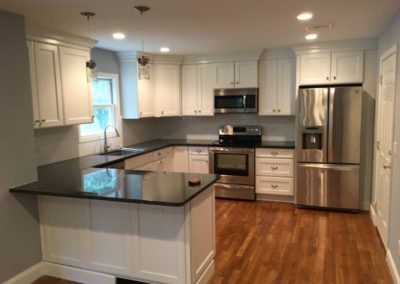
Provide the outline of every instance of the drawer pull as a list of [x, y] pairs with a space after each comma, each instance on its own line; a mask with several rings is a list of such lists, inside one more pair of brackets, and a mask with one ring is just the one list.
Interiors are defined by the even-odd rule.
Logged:
[[278, 188], [278, 185], [274, 184], [270, 186], [273, 188]]
[[280, 167], [276, 166], [271, 166], [272, 171], [273, 170], [276, 170]]
[[275, 156], [276, 155], [278, 155], [278, 152], [274, 151], [270, 153]]

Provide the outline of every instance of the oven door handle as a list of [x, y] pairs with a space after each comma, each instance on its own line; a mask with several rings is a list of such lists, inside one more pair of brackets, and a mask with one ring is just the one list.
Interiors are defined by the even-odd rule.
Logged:
[[228, 190], [235, 190], [241, 188], [249, 189], [253, 189], [255, 187], [253, 186], [241, 185], [225, 184], [220, 183], [216, 183], [215, 186], [218, 187]]
[[216, 153], [236, 153], [251, 154], [255, 152], [255, 150], [254, 149], [240, 148], [222, 148], [216, 147], [218, 148], [209, 148], [209, 152]]

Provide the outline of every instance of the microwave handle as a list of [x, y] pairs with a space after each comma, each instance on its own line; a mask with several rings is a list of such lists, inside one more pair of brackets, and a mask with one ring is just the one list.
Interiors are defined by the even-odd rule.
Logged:
[[243, 108], [244, 108], [248, 107], [246, 105], [246, 95], [243, 95]]

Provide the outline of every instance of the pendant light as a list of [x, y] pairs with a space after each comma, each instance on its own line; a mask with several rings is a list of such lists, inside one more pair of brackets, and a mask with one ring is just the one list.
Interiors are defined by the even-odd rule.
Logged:
[[[96, 63], [94, 60], [90, 59], [90, 60], [86, 62], [87, 80], [88, 82], [92, 82], [97, 77], [97, 73], [95, 67], [96, 67]], [[87, 21], [87, 37], [91, 38], [90, 37], [90, 19], [96, 15], [94, 12], [86, 11], [79, 13], [83, 16], [86, 17]]]
[[145, 56], [144, 53], [144, 39], [143, 18], [143, 14], [151, 9], [147, 6], [134, 6], [135, 10], [140, 13], [141, 21], [141, 42], [142, 52], [141, 56], [138, 57], [139, 71], [139, 80], [144, 80], [142, 79], [148, 80], [150, 79], [149, 60], [150, 62], [149, 57]]

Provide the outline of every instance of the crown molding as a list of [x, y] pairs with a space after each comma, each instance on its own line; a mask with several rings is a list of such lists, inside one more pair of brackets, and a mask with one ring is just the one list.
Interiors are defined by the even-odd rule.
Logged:
[[255, 60], [259, 60], [263, 50], [255, 50], [257, 51], [239, 52], [225, 53], [209, 54], [205, 54], [189, 55], [183, 56], [183, 64], [189, 64], [210, 63], [225, 62], [238, 61]]
[[116, 52], [119, 61], [122, 62], [136, 61], [138, 57], [144, 55], [148, 57], [149, 57], [150, 61], [151, 64], [155, 63], [156, 64], [181, 64], [182, 62], [183, 57], [182, 56], [172, 55], [164, 55], [154, 54], [139, 52], [135, 50], [131, 51], [124, 51]]
[[293, 58], [295, 58], [296, 57], [295, 53], [294, 53], [292, 48], [288, 47], [284, 47], [286, 48], [279, 48], [265, 49], [262, 53], [260, 59], [261, 60], [284, 59]]
[[26, 36], [27, 40], [31, 40], [41, 42], [63, 46], [70, 47], [74, 47], [78, 46], [85, 49], [91, 49], [96, 45], [98, 41], [89, 38], [60, 31], [53, 30], [29, 25], [26, 28]]
[[337, 51], [344, 50], [342, 51], [349, 50], [372, 50], [377, 48], [377, 42], [376, 38], [363, 38], [359, 39], [347, 40], [336, 41], [324, 42], [307, 44], [297, 45], [292, 47], [296, 55], [301, 54], [308, 53], [332, 51], [333, 50]]

